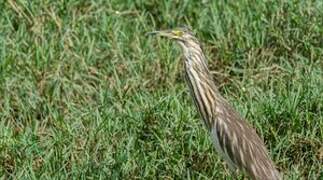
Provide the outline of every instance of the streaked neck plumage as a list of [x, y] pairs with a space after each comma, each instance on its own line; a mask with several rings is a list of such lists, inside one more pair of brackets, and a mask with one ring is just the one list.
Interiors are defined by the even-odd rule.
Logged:
[[209, 72], [207, 65], [207, 61], [202, 50], [200, 46], [197, 42], [193, 41], [178, 41], [178, 42], [182, 49], [185, 61], [186, 70], [192, 68], [198, 69], [202, 72], [210, 73]]
[[187, 41], [189, 42], [182, 41], [178, 41], [182, 49], [184, 57], [184, 61], [186, 80], [195, 103], [201, 116], [203, 120], [209, 131], [214, 124], [214, 113], [216, 110], [216, 102], [221, 98], [216, 87], [211, 74], [207, 66], [206, 59], [202, 50], [200, 46], [197, 41]]

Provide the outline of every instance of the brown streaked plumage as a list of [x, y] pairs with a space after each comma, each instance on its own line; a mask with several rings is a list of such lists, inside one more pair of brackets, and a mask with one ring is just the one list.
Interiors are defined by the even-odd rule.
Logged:
[[193, 98], [197, 108], [201, 116], [213, 139], [216, 149], [226, 161], [230, 168], [234, 171], [237, 169], [244, 171], [253, 179], [262, 180], [276, 180], [281, 179], [280, 176], [268, 154], [267, 150], [262, 140], [257, 134], [255, 130], [238, 114], [220, 94], [213, 80], [213, 78], [206, 64], [207, 63], [199, 42], [191, 31], [185, 28], [177, 28], [177, 29], [161, 31], [156, 31], [148, 33], [149, 34], [162, 36], [176, 41], [181, 46], [184, 56], [185, 75]]

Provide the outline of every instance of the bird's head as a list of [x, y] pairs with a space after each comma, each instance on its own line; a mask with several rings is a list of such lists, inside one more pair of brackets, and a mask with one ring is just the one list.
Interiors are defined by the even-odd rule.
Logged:
[[147, 35], [154, 35], [167, 38], [175, 41], [179, 43], [183, 48], [187, 48], [191, 46], [195, 46], [199, 47], [199, 43], [194, 34], [191, 30], [185, 27], [186, 28], [175, 28], [173, 29], [156, 31], [148, 32]]

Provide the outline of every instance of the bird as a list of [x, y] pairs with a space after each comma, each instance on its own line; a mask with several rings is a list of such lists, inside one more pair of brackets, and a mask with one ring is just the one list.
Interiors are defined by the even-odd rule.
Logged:
[[183, 55], [183, 61], [185, 78], [198, 111], [210, 135], [216, 150], [223, 158], [231, 171], [235, 174], [241, 172], [248, 175], [251, 179], [260, 180], [277, 180], [281, 179], [281, 174], [276, 168], [268, 153], [268, 151], [263, 141], [252, 127], [229, 103], [220, 93], [218, 89], [211, 73], [207, 65], [207, 60], [200, 43], [191, 29], [186, 27], [172, 28], [174, 29], [159, 30], [146, 33], [146, 35], [150, 35], [162, 37], [174, 41], [180, 45]]

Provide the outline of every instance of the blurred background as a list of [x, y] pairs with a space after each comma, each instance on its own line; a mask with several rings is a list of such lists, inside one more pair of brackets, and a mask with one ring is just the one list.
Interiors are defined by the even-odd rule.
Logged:
[[211, 70], [222, 94], [256, 128], [258, 133], [264, 140], [279, 170], [289, 179], [318, 179], [323, 177], [323, 23], [323, 2], [319, 0], [303, 1], [272, 1], [268, 0], [216, 1], [171, 0], [167, 1], [119, 0], [70, 0], [48, 1], [7, 0], [0, 3], [0, 177], [6, 179], [65, 179], [69, 178], [100, 179], [221, 179], [231, 177], [229, 171], [217, 154], [194, 106], [183, 78], [180, 48], [169, 41], [144, 36], [146, 32], [158, 29], [167, 29], [185, 25], [191, 27], [202, 43]]

